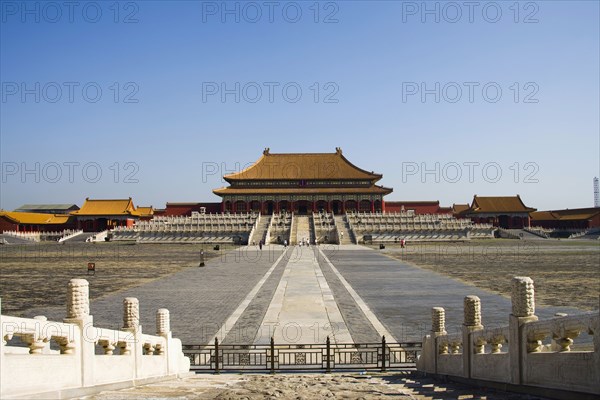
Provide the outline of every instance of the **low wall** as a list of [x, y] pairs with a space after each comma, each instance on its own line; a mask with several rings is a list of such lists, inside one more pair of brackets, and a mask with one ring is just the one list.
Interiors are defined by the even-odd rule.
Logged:
[[[422, 372], [459, 378], [463, 381], [474, 380], [504, 384], [518, 391], [532, 392], [528, 388], [558, 390], [563, 393], [559, 397], [571, 397], [567, 392], [594, 395], [600, 395], [600, 316], [598, 311], [569, 316], [561, 315], [540, 322], [535, 314], [533, 280], [525, 277], [513, 278], [512, 302], [512, 312], [509, 317], [507, 326], [487, 329], [481, 324], [481, 303], [477, 296], [467, 296], [464, 301], [464, 321], [461, 333], [450, 335], [445, 331], [445, 310], [439, 307], [432, 308], [432, 332], [424, 338], [422, 354], [417, 363], [417, 369]], [[572, 351], [571, 347], [581, 333], [588, 333], [594, 337], [588, 351]], [[553, 391], [543, 393], [551, 398]]]
[[[189, 359], [183, 355], [181, 341], [171, 336], [168, 309], [157, 310], [157, 335], [144, 334], [139, 323], [139, 304], [136, 298], [125, 298], [124, 303], [124, 326], [122, 330], [103, 329], [93, 326], [93, 318], [89, 313], [88, 281], [81, 279], [74, 279], [69, 282], [67, 317], [63, 322], [47, 321], [45, 317], [22, 318], [0, 315], [1, 340], [0, 345], [0, 399], [23, 398], [60, 398], [78, 396], [112, 388], [123, 388], [147, 382], [177, 377], [189, 371]], [[18, 337], [22, 343], [14, 343]]]

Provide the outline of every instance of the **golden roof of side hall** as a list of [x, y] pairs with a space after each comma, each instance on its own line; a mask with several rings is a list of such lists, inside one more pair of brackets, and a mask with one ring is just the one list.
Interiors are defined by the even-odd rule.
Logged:
[[67, 223], [70, 217], [69, 215], [63, 214], [45, 214], [41, 213], [21, 212], [14, 212], [0, 211], [0, 217], [5, 217], [14, 223], [21, 224], [44, 225], [50, 225], [54, 224], [58, 225]]
[[600, 213], [600, 207], [594, 207], [590, 208], [568, 209], [559, 210], [541, 211], [531, 213], [532, 220], [536, 221], [563, 220], [588, 220], [594, 217]]
[[387, 194], [392, 193], [393, 189], [375, 185], [374, 186], [359, 188], [354, 187], [346, 188], [309, 188], [305, 187], [291, 188], [239, 188], [225, 187], [213, 190], [213, 193], [220, 195], [289, 195], [296, 194], [300, 195], [339, 194]]
[[459, 214], [465, 212], [470, 209], [470, 205], [468, 203], [466, 204], [453, 204], [452, 208], [452, 212], [455, 214]]
[[465, 213], [469, 214], [494, 213], [499, 213], [503, 212], [510, 213], [527, 213], [535, 211], [537, 209], [525, 206], [519, 195], [513, 196], [493, 196], [487, 197], [475, 195], [471, 206]]
[[154, 212], [153, 206], [146, 207], [138, 206], [135, 211], [139, 216], [151, 216], [155, 213]]
[[127, 199], [91, 199], [87, 198], [80, 210], [72, 212], [71, 215], [81, 216], [86, 215], [127, 215], [138, 216], [131, 197]]
[[382, 175], [364, 170], [354, 165], [343, 156], [341, 148], [337, 147], [335, 153], [271, 153], [269, 148], [265, 149], [262, 156], [252, 165], [240, 172], [224, 175], [224, 179], [229, 182], [237, 180], [310, 180], [315, 179], [324, 180], [357, 179], [376, 181], [381, 179]]

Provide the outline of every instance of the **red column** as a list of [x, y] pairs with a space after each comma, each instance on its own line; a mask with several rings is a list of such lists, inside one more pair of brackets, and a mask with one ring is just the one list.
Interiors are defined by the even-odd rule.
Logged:
[[331, 213], [330, 212], [332, 211], [331, 200], [328, 200], [327, 203], [327, 212]]
[[372, 199], [371, 204], [371, 212], [374, 213], [375, 211], [374, 202]]

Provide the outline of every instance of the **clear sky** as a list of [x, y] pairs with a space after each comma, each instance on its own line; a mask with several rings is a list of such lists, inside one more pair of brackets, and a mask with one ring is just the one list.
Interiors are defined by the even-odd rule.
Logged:
[[599, 1], [475, 2], [340, 1], [176, 2], [147, 1], [127, 2], [41, 2], [1, 1], [0, 53], [1, 109], [0, 113], [2, 174], [0, 208], [13, 209], [24, 203], [83, 203], [84, 199], [133, 197], [135, 204], [163, 207], [167, 201], [221, 201], [211, 190], [224, 185], [221, 176], [258, 159], [266, 146], [273, 152], [334, 152], [337, 146], [357, 166], [384, 174], [380, 183], [395, 190], [386, 200], [440, 200], [443, 205], [471, 202], [473, 195], [521, 195], [527, 205], [543, 210], [593, 206], [592, 178], [600, 175], [599, 76]]

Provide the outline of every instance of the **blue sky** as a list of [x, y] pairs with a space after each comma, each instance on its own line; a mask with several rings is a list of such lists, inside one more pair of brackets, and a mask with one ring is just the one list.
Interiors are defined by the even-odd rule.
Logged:
[[381, 184], [395, 189], [386, 200], [440, 200], [443, 205], [469, 202], [473, 195], [520, 195], [528, 205], [542, 210], [593, 206], [592, 177], [600, 175], [599, 76], [599, 3], [595, 1], [478, 2], [470, 9], [462, 2], [351, 1], [329, 2], [159, 2], [80, 2], [72, 10], [62, 3], [1, 1], [0, 35], [0, 114], [2, 174], [0, 208], [13, 209], [24, 203], [82, 203], [84, 199], [133, 197], [135, 204], [162, 207], [168, 201], [220, 201], [211, 190], [224, 185], [221, 176], [257, 160], [266, 146], [273, 152], [333, 152], [338, 146], [355, 165], [384, 174]]

